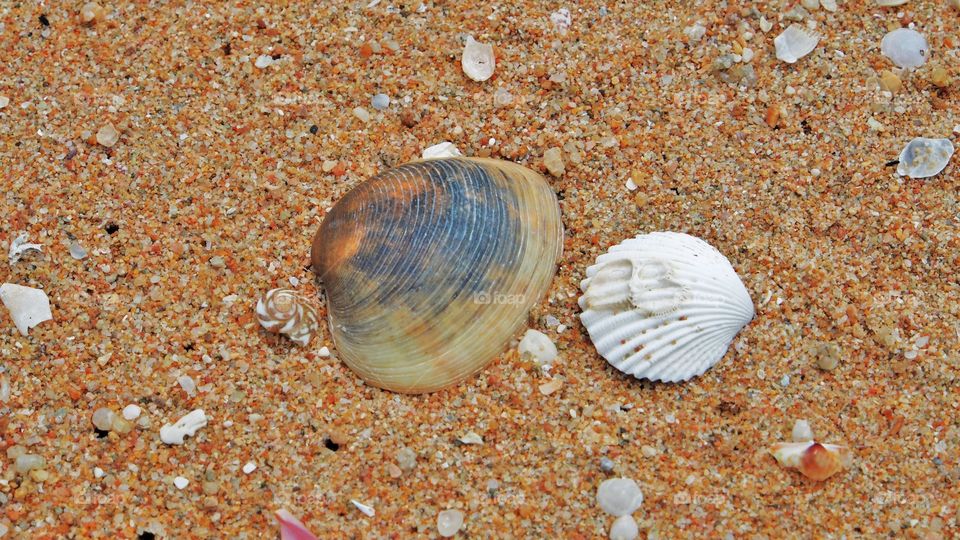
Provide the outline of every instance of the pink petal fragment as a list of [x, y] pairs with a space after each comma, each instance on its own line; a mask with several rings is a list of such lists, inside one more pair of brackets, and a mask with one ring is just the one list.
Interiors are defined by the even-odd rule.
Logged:
[[285, 509], [280, 509], [275, 512], [276, 517], [280, 524], [281, 534], [281, 540], [318, 540], [298, 519]]

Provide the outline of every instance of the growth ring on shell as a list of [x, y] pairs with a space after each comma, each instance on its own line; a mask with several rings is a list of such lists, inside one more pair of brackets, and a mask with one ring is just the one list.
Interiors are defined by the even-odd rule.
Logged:
[[414, 162], [392, 169], [360, 183], [329, 211], [315, 236], [312, 251], [313, 268], [321, 278], [326, 296], [332, 336], [343, 361], [369, 384], [404, 393], [421, 393], [441, 389], [477, 372], [502, 351], [527, 318], [528, 311], [545, 294], [554, 275], [562, 246], [562, 227], [556, 195], [541, 176], [517, 164], [490, 159], [452, 158]]

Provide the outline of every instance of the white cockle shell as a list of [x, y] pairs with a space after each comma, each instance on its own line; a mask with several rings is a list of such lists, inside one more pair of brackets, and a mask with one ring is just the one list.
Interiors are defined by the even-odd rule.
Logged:
[[478, 82], [482, 82], [491, 78], [494, 72], [495, 66], [495, 57], [492, 45], [477, 42], [472, 36], [468, 36], [465, 45], [462, 55], [461, 63], [464, 73], [471, 79]]
[[319, 319], [316, 311], [307, 300], [301, 297], [291, 290], [277, 288], [269, 291], [257, 302], [256, 313], [259, 322], [268, 332], [284, 334], [296, 343], [302, 346], [308, 345], [313, 336], [319, 331]]
[[953, 142], [946, 138], [936, 139], [917, 137], [912, 140], [905, 146], [900, 155], [897, 173], [902, 176], [908, 176], [912, 178], [927, 178], [937, 175], [945, 169], [954, 152]]
[[899, 28], [886, 34], [881, 41], [881, 52], [900, 68], [911, 69], [917, 68], [924, 64], [929, 54], [929, 46], [923, 35], [914, 30], [906, 28]]
[[782, 33], [774, 39], [776, 57], [781, 61], [792, 64], [812, 52], [818, 43], [820, 38], [817, 34], [797, 24], [792, 24]]
[[702, 374], [722, 358], [734, 336], [754, 317], [754, 307], [745, 287], [726, 258], [703, 240], [682, 233], [654, 232], [626, 240], [598, 258], [595, 265], [588, 268], [581, 286], [583, 294], [579, 300], [582, 321], [599, 353], [614, 367], [637, 378], [668, 382], [684, 381]]

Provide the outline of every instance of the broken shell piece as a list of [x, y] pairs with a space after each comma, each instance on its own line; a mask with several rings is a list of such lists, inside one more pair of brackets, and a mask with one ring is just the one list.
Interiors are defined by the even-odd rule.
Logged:
[[518, 346], [518, 351], [521, 356], [530, 354], [538, 364], [550, 364], [557, 358], [558, 352], [556, 346], [548, 336], [536, 330], [528, 329], [521, 340]]
[[912, 178], [925, 178], [935, 176], [945, 169], [954, 152], [953, 142], [948, 139], [932, 139], [920, 137], [914, 139], [901, 151], [897, 172], [900, 176], [908, 176]]
[[819, 41], [820, 36], [797, 24], [792, 24], [782, 33], [774, 39], [776, 53], [776, 57], [780, 60], [787, 63], [794, 63], [814, 50]]
[[27, 336], [29, 330], [43, 322], [53, 319], [48, 296], [43, 290], [4, 282], [0, 287], [0, 300], [9, 311], [15, 325], [22, 336]]
[[463, 52], [461, 62], [464, 73], [471, 79], [478, 82], [486, 81], [492, 77], [495, 67], [495, 59], [492, 45], [477, 42], [472, 36], [468, 36], [466, 42]]
[[881, 43], [881, 52], [900, 68], [913, 69], [919, 67], [925, 63], [929, 52], [929, 46], [925, 38], [917, 31], [905, 28], [901, 28], [885, 34]]
[[421, 156], [422, 159], [435, 159], [451, 157], [457, 157], [463, 155], [456, 147], [453, 143], [444, 141], [424, 149]]
[[28, 233], [22, 233], [11, 242], [8, 255], [8, 261], [10, 265], [12, 265], [19, 261], [25, 253], [32, 251], [40, 252], [43, 247], [39, 244], [34, 244], [28, 243]]
[[280, 534], [281, 540], [317, 540], [317, 537], [310, 532], [298, 519], [285, 509], [280, 509], [276, 511], [275, 516], [280, 525]]
[[699, 238], [675, 232], [655, 232], [626, 240], [598, 258], [596, 264], [588, 268], [581, 286], [583, 294], [579, 300], [581, 319], [600, 355], [620, 371], [641, 379], [670, 382], [685, 381], [706, 371], [724, 356], [733, 338], [754, 317], [754, 307], [746, 289], [727, 259], [714, 248]]
[[303, 298], [299, 296], [293, 291], [285, 289], [274, 289], [267, 292], [257, 303], [256, 310], [258, 321], [268, 332], [284, 334], [296, 343], [302, 346], [308, 345], [313, 336], [319, 331], [319, 320], [315, 309]]
[[852, 454], [846, 446], [820, 443], [810, 441], [808, 442], [800, 442], [778, 443], [771, 446], [770, 451], [779, 463], [783, 466], [796, 469], [805, 476], [817, 481], [821, 481], [826, 479], [849, 466], [852, 461]]
[[484, 441], [482, 437], [478, 434], [474, 432], [469, 432], [457, 440], [464, 445], [482, 445]]
[[355, 500], [351, 499], [350, 502], [360, 511], [367, 516], [372, 517], [375, 515], [375, 509], [372, 507], [359, 502]]
[[165, 444], [176, 445], [184, 444], [184, 436], [194, 436], [196, 432], [207, 424], [208, 420], [201, 408], [188, 413], [174, 424], [167, 424], [162, 427], [160, 431], [160, 438]]
[[876, 0], [876, 5], [883, 7], [893, 7], [902, 5], [908, 2], [910, 0]]

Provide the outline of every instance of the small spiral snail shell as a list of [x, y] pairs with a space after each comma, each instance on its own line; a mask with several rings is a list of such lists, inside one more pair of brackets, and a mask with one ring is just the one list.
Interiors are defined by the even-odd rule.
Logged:
[[554, 192], [541, 176], [519, 165], [491, 159], [453, 158], [413, 162], [387, 171], [360, 184], [333, 207], [317, 231], [312, 250], [312, 264], [325, 288], [332, 337], [344, 362], [370, 384], [402, 393], [420, 393], [438, 390], [474, 374], [500, 353], [526, 320], [530, 308], [544, 296], [555, 273], [563, 237], [559, 206]]
[[319, 329], [319, 320], [316, 311], [306, 300], [290, 290], [278, 288], [269, 291], [257, 302], [256, 313], [259, 322], [268, 332], [283, 334], [301, 346], [307, 346]]

